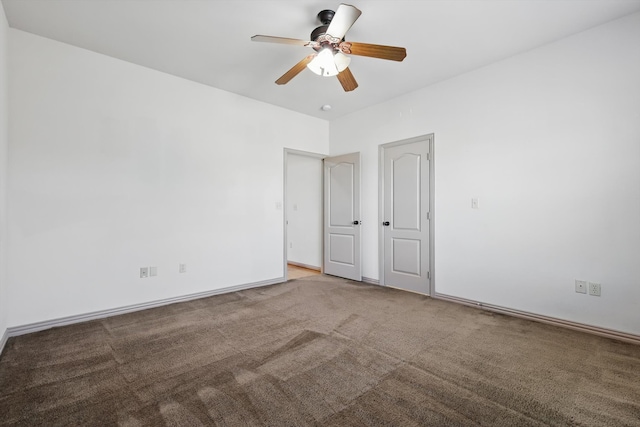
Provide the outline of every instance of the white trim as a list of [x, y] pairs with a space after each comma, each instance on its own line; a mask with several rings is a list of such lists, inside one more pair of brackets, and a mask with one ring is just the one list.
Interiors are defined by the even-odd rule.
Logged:
[[[0, 356], [3, 351], [9, 338], [55, 327], [62, 326], [134, 312], [180, 302], [184, 302], [216, 295], [234, 292], [246, 289], [271, 285], [285, 282], [283, 277], [269, 280], [228, 287], [199, 293], [176, 297], [112, 309], [40, 322], [14, 327], [6, 328], [0, 341]], [[477, 301], [436, 293], [433, 298], [512, 316], [540, 322], [575, 330], [608, 338], [640, 345], [640, 335], [636, 335], [613, 330], [531, 313], [483, 303]], [[381, 286], [379, 280], [366, 277], [362, 277], [362, 282], [373, 285]]]
[[9, 337], [9, 331], [10, 330], [6, 329], [3, 334], [1, 339], [0, 340], [0, 355], [1, 355], [4, 349]]
[[307, 264], [291, 261], [287, 261], [287, 264], [290, 265], [308, 269], [320, 272], [322, 271], [321, 267], [308, 265]]
[[362, 276], [362, 282], [365, 283], [373, 285], [381, 286], [380, 283], [381, 282], [377, 279], [370, 278]]
[[532, 313], [504, 307], [484, 303], [477, 301], [447, 295], [438, 293], [434, 293], [433, 298], [473, 307], [480, 309], [539, 322], [583, 332], [608, 338], [640, 345], [640, 335], [636, 335], [632, 334], [585, 324], [561, 319]]
[[232, 286], [224, 288], [191, 294], [127, 306], [60, 318], [13, 327], [7, 328], [5, 335], [6, 338], [27, 334], [47, 329], [79, 323], [148, 309], [180, 302], [184, 302], [216, 295], [234, 292], [247, 289], [282, 283], [286, 280], [281, 276], [280, 278]]
[[384, 204], [384, 149], [386, 144], [382, 144], [378, 146], [378, 225], [378, 243], [379, 285], [386, 286], [385, 282], [384, 267], [384, 229], [383, 222], [387, 220], [385, 219]]
[[436, 288], [435, 237], [436, 236], [435, 229], [435, 202], [436, 198], [435, 189], [435, 137], [434, 133], [425, 136], [429, 139], [429, 200], [429, 258], [430, 256], [429, 265], [430, 295], [437, 295]]
[[311, 152], [300, 150], [288, 148], [285, 147], [284, 149], [286, 153], [291, 154], [319, 159], [321, 160], [327, 157], [328, 157], [328, 155], [319, 153]]

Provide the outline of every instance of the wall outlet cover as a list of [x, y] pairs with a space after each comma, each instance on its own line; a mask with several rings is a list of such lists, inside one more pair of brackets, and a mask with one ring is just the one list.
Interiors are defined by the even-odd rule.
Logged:
[[587, 292], [587, 281], [579, 280], [575, 280], [575, 292], [578, 293], [586, 294]]
[[149, 275], [149, 271], [148, 267], [143, 267], [141, 268], [140, 269], [140, 278], [147, 278]]
[[601, 287], [600, 283], [596, 283], [590, 282], [588, 284], [588, 290], [590, 295], [597, 296], [601, 296]]
[[179, 273], [186, 273], [186, 264], [181, 263], [180, 265], [179, 263]]
[[157, 276], [157, 267], [149, 267], [149, 274], [151, 277], [156, 276]]

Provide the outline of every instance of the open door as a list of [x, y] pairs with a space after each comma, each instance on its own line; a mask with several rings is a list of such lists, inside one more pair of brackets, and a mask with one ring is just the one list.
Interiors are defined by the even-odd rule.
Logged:
[[324, 159], [324, 273], [358, 281], [362, 280], [361, 262], [360, 203], [360, 153], [353, 153]]

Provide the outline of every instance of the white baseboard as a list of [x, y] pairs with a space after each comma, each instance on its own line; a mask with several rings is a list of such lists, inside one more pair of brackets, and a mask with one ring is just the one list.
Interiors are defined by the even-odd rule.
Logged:
[[9, 333], [8, 329], [4, 331], [1, 339], [0, 340], [0, 355], [1, 355], [3, 351], [7, 341], [9, 337]]
[[362, 276], [362, 282], [369, 284], [376, 285], [380, 285], [380, 283], [378, 279], [374, 279]]
[[[284, 282], [284, 277], [274, 279], [232, 286], [224, 288], [149, 302], [72, 316], [8, 328], [4, 332], [0, 341], [0, 353], [1, 355], [9, 338], [52, 328], [129, 313], [176, 303], [258, 287], [266, 286]], [[565, 320], [483, 303], [462, 298], [437, 293], [432, 297], [439, 299], [457, 303], [490, 311], [563, 327], [609, 338], [636, 344], [640, 344], [640, 336]], [[379, 285], [379, 280], [363, 277], [362, 282], [374, 285]]]
[[287, 264], [316, 271], [321, 271], [321, 267], [313, 266], [302, 263], [291, 261], [287, 261]]
[[221, 294], [229, 293], [252, 288], [266, 286], [284, 282], [284, 277], [279, 278], [227, 287], [198, 293], [191, 294], [127, 306], [88, 313], [33, 323], [25, 325], [7, 328], [1, 343], [0, 352], [4, 348], [4, 344], [9, 337], [17, 336], [57, 327], [124, 314], [153, 308], [175, 303], [188, 301]]
[[[439, 293], [436, 292], [432, 297], [438, 299], [465, 305], [489, 311], [553, 325], [583, 332], [630, 343], [636, 344], [640, 344], [640, 335], [633, 334], [614, 330], [561, 319], [518, 310], [489, 304], [481, 303], [481, 302]], [[375, 285], [380, 285], [379, 280], [363, 277], [362, 282]]]
[[472, 300], [436, 293], [433, 297], [437, 299], [453, 302], [489, 311], [549, 324], [596, 335], [608, 338], [640, 345], [640, 335], [636, 335], [618, 331], [561, 319], [537, 314], [509, 308], [487, 304]]

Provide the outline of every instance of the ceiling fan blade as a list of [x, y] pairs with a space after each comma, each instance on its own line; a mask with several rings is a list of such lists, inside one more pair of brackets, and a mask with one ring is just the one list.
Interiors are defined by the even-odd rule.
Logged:
[[406, 49], [401, 47], [388, 46], [372, 44], [352, 42], [341, 42], [340, 47], [341, 51], [348, 54], [371, 57], [375, 58], [398, 61], [402, 61], [406, 56]]
[[279, 85], [283, 85], [287, 83], [305, 69], [308, 63], [312, 61], [316, 55], [314, 54], [308, 56], [303, 59], [284, 74], [278, 79], [275, 83]]
[[262, 35], [255, 35], [251, 37], [252, 41], [260, 42], [264, 42], [284, 44], [304, 46], [314, 46], [316, 43], [312, 41], [308, 41], [296, 39], [279, 37], [268, 36]]
[[358, 84], [355, 79], [349, 68], [347, 67], [341, 72], [337, 76], [337, 77], [341, 84], [343, 88], [346, 92], [352, 91], [358, 87]]
[[333, 18], [332, 19], [326, 32], [330, 35], [339, 39], [342, 39], [362, 13], [361, 11], [353, 6], [345, 4], [340, 4]]

